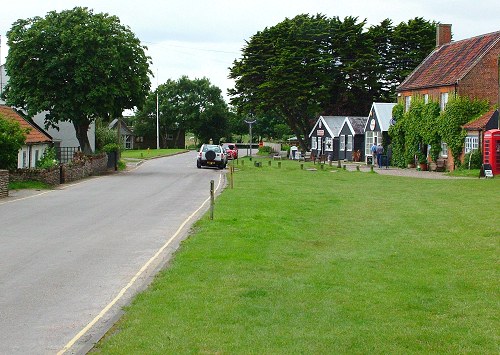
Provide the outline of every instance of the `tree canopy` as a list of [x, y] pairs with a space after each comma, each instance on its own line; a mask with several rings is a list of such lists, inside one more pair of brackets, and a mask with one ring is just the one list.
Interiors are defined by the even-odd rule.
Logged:
[[80, 6], [73, 9], [60, 12], [50, 11], [44, 18], [38, 17], [17, 20], [7, 34], [9, 51], [6, 62], [6, 70], [9, 77], [9, 82], [5, 93], [8, 104], [23, 108], [31, 116], [44, 111], [50, 112], [45, 118], [46, 126], [56, 127], [59, 121], [69, 121], [73, 123], [82, 151], [90, 152], [90, 146], [87, 135], [88, 128], [92, 121], [99, 117], [106, 119], [120, 117], [124, 109], [130, 109], [142, 105], [150, 87], [150, 58], [146, 56], [144, 47], [129, 28], [121, 24], [119, 18], [104, 13], [94, 14], [92, 10]]
[[17, 166], [18, 152], [25, 142], [28, 131], [22, 128], [18, 122], [11, 120], [0, 115], [0, 169], [12, 169]]
[[148, 95], [144, 107], [137, 112], [134, 125], [135, 131], [138, 135], [149, 136], [156, 136], [156, 105], [158, 93], [160, 132], [160, 137], [165, 141], [167, 134], [183, 129], [189, 131], [202, 141], [207, 143], [210, 139], [218, 143], [221, 138], [227, 135], [230, 113], [219, 88], [211, 84], [208, 78], [190, 80], [186, 75], [177, 80], [169, 80], [165, 83], [158, 86], [156, 90]]
[[233, 62], [229, 77], [235, 80], [235, 88], [229, 91], [232, 103], [243, 114], [262, 115], [271, 110], [284, 120], [296, 135], [304, 148], [308, 143], [300, 139], [307, 136], [317, 115], [366, 115], [373, 101], [392, 101], [395, 89], [402, 79], [428, 55], [435, 43], [435, 24], [418, 18], [394, 27], [388, 18], [377, 26], [373, 26], [365, 30], [366, 21], [360, 21], [355, 17], [347, 17], [342, 20], [338, 17], [328, 18], [320, 13], [314, 16], [303, 14], [258, 32], [250, 38], [242, 50], [242, 57]]

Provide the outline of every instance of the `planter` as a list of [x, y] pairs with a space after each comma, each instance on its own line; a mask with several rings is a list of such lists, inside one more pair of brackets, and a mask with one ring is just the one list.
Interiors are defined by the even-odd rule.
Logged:
[[408, 169], [412, 169], [415, 168], [415, 164], [411, 163], [408, 163], [407, 167]]
[[429, 162], [428, 167], [429, 171], [436, 171], [437, 167], [437, 164], [436, 163], [432, 161], [433, 162]]
[[419, 163], [419, 167], [421, 171], [427, 171], [428, 169], [427, 163]]

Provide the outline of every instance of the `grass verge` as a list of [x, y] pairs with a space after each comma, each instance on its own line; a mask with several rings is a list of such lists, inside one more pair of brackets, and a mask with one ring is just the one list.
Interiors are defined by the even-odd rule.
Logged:
[[9, 182], [9, 190], [32, 189], [49, 189], [53, 188], [49, 185], [38, 181], [20, 181], [18, 182]]
[[298, 162], [282, 161], [281, 168], [264, 162], [259, 169], [247, 160], [235, 172], [234, 189], [226, 189], [216, 201], [215, 218], [212, 222], [205, 216], [195, 225], [195, 232], [183, 245], [168, 269], [161, 272], [149, 289], [136, 298], [114, 330], [94, 350], [108, 354], [229, 354], [432, 353], [498, 353], [499, 303], [498, 261], [500, 229], [498, 223], [500, 180], [471, 179], [441, 180], [414, 179], [332, 169], [309, 171], [314, 165], [306, 163], [302, 171]]

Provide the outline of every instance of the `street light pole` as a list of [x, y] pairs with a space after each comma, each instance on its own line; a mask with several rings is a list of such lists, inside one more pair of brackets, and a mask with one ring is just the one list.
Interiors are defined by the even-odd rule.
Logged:
[[256, 120], [250, 121], [245, 120], [244, 122], [248, 124], [249, 124], [249, 128], [250, 142], [250, 159], [252, 156], [252, 124], [256, 122]]

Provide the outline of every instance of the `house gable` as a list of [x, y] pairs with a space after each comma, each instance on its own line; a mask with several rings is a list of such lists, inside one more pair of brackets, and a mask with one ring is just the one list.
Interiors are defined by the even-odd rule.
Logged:
[[392, 111], [396, 103], [373, 103], [369, 114], [364, 128], [364, 132], [370, 131], [381, 132], [387, 132], [391, 126], [392, 116]]
[[29, 122], [25, 119], [11, 107], [4, 105], [0, 105], [0, 115], [8, 119], [18, 122], [22, 128], [27, 128], [29, 131], [26, 137], [26, 143], [27, 145], [31, 144], [48, 143], [52, 142], [52, 138], [45, 132], [35, 124]]

